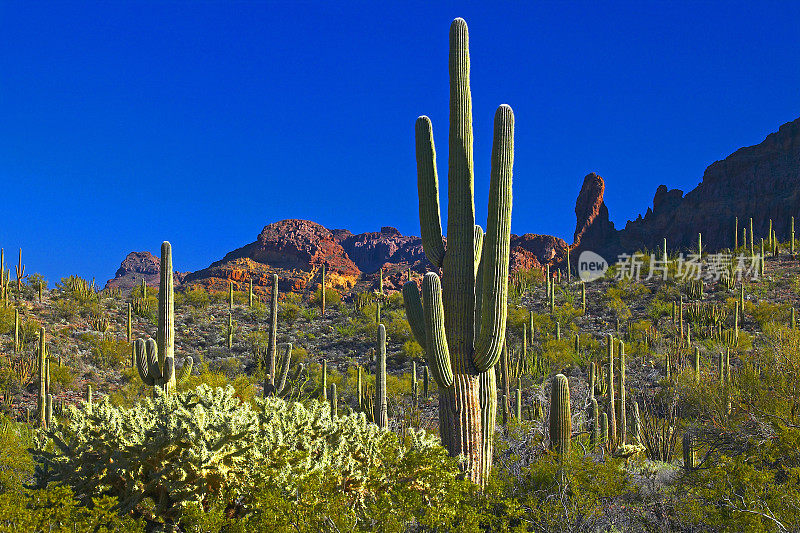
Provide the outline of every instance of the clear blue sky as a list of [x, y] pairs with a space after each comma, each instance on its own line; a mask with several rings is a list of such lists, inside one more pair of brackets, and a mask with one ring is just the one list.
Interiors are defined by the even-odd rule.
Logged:
[[574, 202], [584, 175], [594, 170], [607, 180], [606, 202], [617, 227], [646, 210], [659, 183], [688, 190], [698, 183], [706, 166], [743, 146], [756, 144], [782, 124], [800, 116], [800, 4], [793, 2], [672, 2], [656, 4], [579, 2], [391, 3], [385, 2], [35, 2], [0, 1], [0, 243], [13, 258], [21, 245], [29, 273], [42, 272], [52, 284], [69, 273], [108, 280], [129, 250], [158, 251], [162, 239], [172, 241], [176, 269], [196, 270], [254, 239], [264, 224], [286, 218], [303, 218], [361, 233], [392, 224], [404, 233], [419, 234], [413, 133], [416, 116], [427, 113], [433, 122], [441, 174], [446, 176], [448, 101], [448, 27], [454, 17], [464, 17], [470, 28], [478, 220], [485, 223], [492, 119], [498, 104], [510, 103], [516, 115], [513, 232], [549, 233], [571, 240], [575, 225]]

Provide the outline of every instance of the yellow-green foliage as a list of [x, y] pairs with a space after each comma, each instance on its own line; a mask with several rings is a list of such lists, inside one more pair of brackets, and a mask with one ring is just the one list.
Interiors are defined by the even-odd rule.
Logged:
[[[338, 305], [341, 301], [341, 294], [335, 289], [330, 287], [326, 287], [325, 296], [326, 306], [334, 306]], [[321, 305], [321, 289], [318, 287], [311, 297], [309, 303], [313, 305], [317, 306]]]
[[[205, 309], [210, 303], [210, 298], [208, 293], [202, 286], [195, 286], [184, 292], [183, 296], [185, 303], [197, 309]], [[175, 295], [175, 305], [179, 306], [178, 292]]]
[[404, 343], [413, 338], [410, 326], [405, 316], [405, 310], [393, 310], [386, 313], [382, 316], [382, 322], [386, 327], [387, 341], [395, 344]]
[[[33, 432], [27, 425], [12, 420], [0, 412], [0, 494], [5, 494], [19, 492], [25, 483], [29, 483], [33, 474], [34, 466], [33, 461], [27, 450], [31, 447], [33, 442], [32, 438]], [[0, 517], [0, 524], [4, 523]]]
[[136, 519], [126, 516], [121, 518], [114, 508], [118, 502], [116, 498], [103, 496], [93, 498], [91, 507], [78, 504], [69, 488], [55, 485], [44, 489], [0, 494], [0, 522], [4, 531], [32, 532], [71, 533], [78, 531], [92, 531], [100, 533], [122, 531], [129, 533], [145, 532], [145, 523], [143, 519]]
[[70, 388], [74, 381], [74, 375], [72, 370], [67, 365], [63, 364], [60, 365], [54, 362], [51, 362], [50, 367], [50, 379], [52, 391], [55, 394], [59, 393]]
[[130, 344], [123, 340], [112, 337], [97, 336], [88, 334], [82, 334], [81, 339], [87, 342], [90, 346], [91, 352], [90, 359], [93, 364], [102, 369], [117, 368], [121, 366], [130, 366], [131, 349]]
[[751, 316], [759, 325], [762, 330], [765, 330], [768, 324], [775, 322], [779, 322], [785, 324], [788, 320], [788, 306], [774, 303], [763, 299], [756, 304], [748, 301], [745, 302], [745, 307], [747, 314]]
[[420, 360], [423, 356], [423, 352], [421, 346], [414, 340], [407, 340], [403, 345], [401, 352], [404, 360], [408, 361], [413, 359]]
[[279, 303], [278, 317], [279, 321], [284, 322], [290, 325], [294, 323], [299, 316], [301, 311], [300, 305], [295, 304], [288, 301], [283, 302]]

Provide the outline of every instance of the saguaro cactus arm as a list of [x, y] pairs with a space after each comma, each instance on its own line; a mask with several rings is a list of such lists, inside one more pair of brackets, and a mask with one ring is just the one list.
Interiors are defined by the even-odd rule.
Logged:
[[135, 341], [136, 364], [139, 374], [143, 382], [148, 386], [154, 386], [154, 377], [150, 372], [150, 365], [144, 340], [139, 339]]
[[438, 180], [435, 158], [435, 150], [431, 120], [426, 116], [421, 116], [416, 120], [415, 129], [416, 151], [419, 199], [419, 211], [421, 227], [421, 236], [426, 256], [435, 267], [442, 267], [445, 255], [445, 249], [442, 237], [442, 229], [440, 215]]
[[499, 359], [505, 337], [507, 305], [507, 291], [510, 249], [510, 236], [512, 201], [513, 133], [514, 127], [513, 111], [506, 105], [501, 105], [497, 110], [495, 117], [487, 230], [484, 242], [483, 258], [481, 318], [480, 334], [475, 346], [474, 362], [478, 372], [484, 372], [496, 364]]
[[425, 324], [426, 344], [425, 356], [436, 380], [440, 387], [446, 388], [453, 384], [453, 375], [447, 338], [445, 334], [445, 319], [440, 281], [438, 275], [432, 272], [428, 272], [423, 277], [423, 307]]

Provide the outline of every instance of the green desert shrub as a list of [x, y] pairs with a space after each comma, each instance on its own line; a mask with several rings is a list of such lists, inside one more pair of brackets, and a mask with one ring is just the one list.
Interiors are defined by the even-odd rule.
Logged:
[[299, 305], [287, 301], [279, 303], [278, 319], [290, 325], [294, 323], [300, 315], [301, 309]]
[[197, 309], [205, 309], [209, 305], [211, 300], [208, 293], [203, 287], [195, 286], [185, 292], [184, 295], [185, 303]]
[[144, 520], [119, 516], [115, 509], [118, 502], [115, 498], [104, 496], [92, 499], [89, 505], [83, 505], [75, 501], [73, 492], [67, 487], [54, 485], [40, 490], [28, 490], [0, 495], [0, 523], [3, 531], [69, 533], [80, 531], [101, 533], [123, 531], [127, 533], [146, 532]]
[[[341, 294], [335, 289], [327, 287], [325, 291], [326, 306], [338, 306], [341, 301]], [[317, 306], [321, 305], [321, 288], [317, 288], [313, 294], [310, 299], [310, 304]]]
[[24, 484], [29, 483], [32, 477], [34, 469], [34, 463], [27, 450], [31, 447], [33, 440], [33, 433], [29, 426], [8, 418], [5, 414], [0, 414], [0, 494], [16, 493], [20, 492]]

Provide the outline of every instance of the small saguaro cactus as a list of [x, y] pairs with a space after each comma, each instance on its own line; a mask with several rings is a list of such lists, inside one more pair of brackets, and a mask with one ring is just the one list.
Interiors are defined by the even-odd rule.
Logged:
[[357, 387], [358, 403], [359, 411], [363, 410], [363, 403], [362, 398], [363, 390], [362, 367], [359, 365], [357, 368]]
[[695, 382], [699, 384], [700, 378], [700, 351], [699, 347], [694, 347], [694, 353], [693, 366]]
[[582, 306], [582, 310], [585, 315], [586, 312], [586, 289], [585, 282], [581, 280], [581, 290]]
[[614, 370], [613, 360], [614, 360], [613, 352], [614, 338], [610, 334], [606, 336], [607, 342], [607, 356], [608, 402], [608, 407], [607, 412], [609, 415], [609, 430], [608, 441], [609, 449], [613, 451], [615, 449], [617, 440], [617, 425], [615, 403]]
[[93, 402], [92, 387], [91, 385], [87, 385], [86, 399], [86, 403], [85, 407], [87, 412], [90, 413], [92, 412]]
[[284, 343], [278, 346], [280, 352], [282, 348], [283, 356], [278, 355], [279, 362], [275, 365], [278, 370], [277, 380], [267, 384], [268, 388], [265, 392], [264, 396], [281, 396], [286, 390], [288, 374], [291, 362], [292, 350], [292, 343]]
[[327, 384], [327, 360], [322, 360], [322, 382], [321, 386], [323, 401], [327, 400], [328, 389]]
[[765, 262], [764, 243], [764, 239], [762, 238], [760, 242], [761, 246], [759, 261], [759, 275], [763, 278], [765, 274]]
[[47, 363], [47, 353], [45, 341], [45, 328], [41, 327], [39, 332], [38, 363], [39, 385], [37, 395], [38, 420], [41, 427], [46, 427], [46, 396], [49, 386], [48, 382]]
[[253, 281], [252, 276], [249, 280], [248, 297], [248, 306], [251, 307], [253, 306], [254, 295], [253, 290]]
[[429, 271], [423, 278], [423, 303], [415, 283], [407, 283], [403, 290], [406, 313], [416, 340], [422, 347], [440, 392], [439, 424], [443, 443], [452, 457], [463, 455], [467, 478], [482, 485], [491, 467], [491, 456], [486, 455], [493, 438], [496, 391], [494, 368], [500, 357], [505, 337], [512, 195], [513, 140], [514, 118], [510, 106], [502, 105], [496, 110], [491, 164], [488, 217], [486, 234], [475, 224], [472, 113], [469, 79], [469, 53], [467, 24], [460, 18], [453, 21], [450, 30], [450, 136], [448, 179], [448, 211], [446, 251], [439, 211], [438, 180], [431, 122], [425, 115], [415, 121], [420, 222], [424, 252], [434, 266], [443, 269], [443, 289], [438, 274]]
[[690, 430], [684, 433], [682, 441], [683, 453], [684, 467], [688, 470], [694, 470], [697, 468], [696, 449], [695, 451], [696, 441], [694, 435]]
[[590, 413], [591, 419], [590, 446], [592, 451], [596, 451], [599, 440], [600, 434], [599, 406], [595, 397], [591, 397]]
[[619, 424], [619, 445], [626, 445], [627, 425], [626, 400], [626, 368], [625, 347], [623, 342], [619, 340], [619, 397], [617, 400], [617, 417]]
[[735, 251], [739, 248], [738, 243], [738, 217], [735, 217], [734, 232], [734, 246], [733, 250]]
[[793, 257], [795, 253], [795, 237], [794, 220], [794, 216], [791, 217], [790, 226], [790, 252]]
[[516, 396], [515, 401], [515, 406], [516, 410], [515, 415], [518, 421], [522, 421], [522, 391], [520, 388], [516, 388], [515, 391]]
[[229, 312], [227, 328], [227, 332], [226, 334], [228, 350], [232, 349], [234, 337], [234, 329], [232, 317], [232, 314]]
[[750, 256], [753, 257], [754, 255], [754, 239], [753, 224], [753, 220], [752, 216], [749, 220], [749, 236], [750, 252]]
[[[158, 296], [158, 315], [156, 340], [150, 339], [146, 342], [140, 339], [136, 341], [136, 359], [138, 372], [141, 378], [146, 385], [154, 387], [154, 396], [158, 387], [166, 393], [174, 392], [176, 384], [176, 373], [174, 357], [174, 302], [172, 257], [171, 246], [169, 242], [163, 241], [161, 248], [160, 282]], [[187, 363], [192, 360], [188, 357], [180, 374], [185, 376], [191, 367], [187, 367]]]
[[22, 264], [22, 251], [20, 247], [19, 252], [19, 259], [18, 264], [16, 268], [17, 290], [18, 296], [21, 291], [21, 282], [23, 278], [24, 280], [25, 274], [25, 265]]
[[234, 304], [233, 286], [233, 282], [229, 280], [229, 309], [232, 309]]
[[570, 257], [570, 250], [569, 246], [567, 246], [566, 253], [566, 269], [567, 283], [571, 283], [571, 278]]
[[600, 420], [600, 436], [599, 441], [600, 445], [606, 449], [610, 448], [609, 447], [609, 426], [608, 415], [606, 412], [602, 412]]
[[326, 288], [326, 271], [324, 263], [321, 268], [320, 296], [321, 311], [321, 315], [324, 316], [326, 308], [326, 296], [325, 292]]
[[272, 281], [272, 288], [270, 314], [270, 319], [269, 342], [267, 356], [267, 368], [268, 372], [263, 388], [265, 392], [274, 388], [275, 384], [276, 359], [277, 343], [277, 332], [278, 292], [278, 278], [277, 274], [273, 274]]
[[127, 324], [126, 328], [127, 336], [127, 340], [129, 343], [132, 342], [132, 304], [128, 301], [127, 308]]
[[550, 449], [554, 450], [562, 455], [568, 455], [570, 451], [572, 430], [571, 419], [569, 386], [567, 378], [563, 374], [559, 374], [554, 377], [552, 382], [549, 420], [550, 442]]
[[411, 385], [412, 391], [412, 406], [416, 408], [418, 401], [418, 389], [417, 372], [416, 361], [412, 361], [412, 381]]
[[15, 307], [14, 314], [14, 352], [18, 353], [20, 349], [20, 330], [19, 309]]
[[388, 417], [386, 387], [386, 337], [385, 326], [382, 324], [378, 324], [377, 335], [377, 355], [376, 366], [375, 389], [374, 412], [374, 418], [375, 422], [379, 427], [384, 428], [388, 426]]
[[337, 388], [335, 382], [330, 385], [331, 392], [330, 390], [330, 407], [331, 417], [334, 418], [338, 417], [338, 401]]
[[53, 394], [47, 394], [46, 399], [46, 406], [45, 423], [44, 428], [52, 428], [53, 406]]

